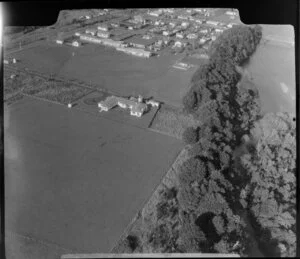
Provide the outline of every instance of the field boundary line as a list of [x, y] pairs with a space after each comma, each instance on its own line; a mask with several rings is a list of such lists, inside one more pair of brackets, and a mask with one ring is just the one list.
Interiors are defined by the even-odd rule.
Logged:
[[152, 197], [161, 185], [162, 183], [163, 185], [163, 181], [168, 174], [170, 170], [174, 170], [173, 167], [175, 163], [176, 163], [178, 159], [185, 151], [185, 147], [184, 147], [179, 151], [178, 151], [176, 155], [173, 157], [175, 157], [172, 161], [167, 170], [163, 175], [160, 180], [158, 184], [155, 186], [154, 187], [149, 196], [145, 200], [142, 204], [140, 208], [130, 221], [128, 225], [125, 228], [123, 232], [120, 236], [115, 243], [115, 245], [111, 248], [109, 253], [113, 253], [112, 252], [119, 244], [130, 231], [132, 229], [133, 225], [139, 216], [141, 215], [142, 211], [151, 200]]
[[156, 117], [158, 112], [159, 111], [161, 107], [158, 107], [156, 111], [153, 116], [148, 125], [148, 129], [149, 128], [153, 125], [152, 124]]
[[149, 130], [160, 134], [165, 135], [170, 137], [175, 138], [179, 140], [182, 140], [179, 138], [175, 135], [170, 134], [164, 131], [159, 130], [152, 128], [148, 128]]

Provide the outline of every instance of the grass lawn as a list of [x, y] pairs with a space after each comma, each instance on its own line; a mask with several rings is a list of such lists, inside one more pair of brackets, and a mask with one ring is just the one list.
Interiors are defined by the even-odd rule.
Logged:
[[[149, 199], [144, 205], [144, 206], [141, 210], [136, 216], [118, 241], [113, 249], [112, 248], [112, 253], [126, 253], [124, 243], [124, 239], [129, 235], [133, 235], [138, 237], [140, 242], [143, 242], [143, 234], [147, 232], [149, 224], [153, 225], [157, 224], [155, 214], [156, 206], [160, 200], [160, 192], [166, 188], [170, 188], [174, 187], [178, 188], [178, 175], [180, 172], [180, 167], [183, 162], [188, 158], [188, 147], [185, 147], [180, 153], [166, 174]], [[139, 247], [135, 252], [142, 252]]]
[[[5, 212], [6, 230], [12, 232], [31, 237], [42, 242], [54, 243], [65, 249], [86, 253], [97, 252], [104, 253], [110, 251], [131, 220], [151, 195], [183, 146], [177, 139], [119, 122], [59, 105], [35, 99], [25, 96], [22, 100], [8, 107], [5, 113], [5, 196], [6, 208]], [[19, 249], [12, 244], [9, 249]], [[42, 258], [32, 256], [31, 259]]]

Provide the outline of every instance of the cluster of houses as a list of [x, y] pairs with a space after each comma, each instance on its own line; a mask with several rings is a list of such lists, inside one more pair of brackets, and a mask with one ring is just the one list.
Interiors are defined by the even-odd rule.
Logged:
[[[83, 31], [74, 33], [77, 38], [72, 37], [64, 41], [60, 39], [56, 40], [59, 45], [65, 43], [76, 47], [80, 47], [82, 41], [110, 46], [125, 53], [141, 57], [150, 57], [156, 54], [165, 47], [170, 46], [173, 48], [183, 48], [189, 45], [195, 46], [196, 43], [203, 47], [213, 41], [225, 30], [232, 27], [235, 23], [231, 22], [226, 23], [214, 20], [214, 10], [207, 8], [184, 8], [180, 9], [170, 8], [162, 8], [160, 9], [144, 11], [117, 21], [115, 19], [110, 22], [108, 21], [96, 25]], [[230, 17], [235, 17], [239, 14], [235, 10], [225, 11], [225, 14]], [[103, 14], [107, 14], [110, 11], [106, 9]]]
[[149, 108], [149, 106], [155, 107], [159, 107], [160, 103], [153, 100], [154, 99], [144, 101], [142, 97], [141, 96], [137, 97], [139, 98], [131, 97], [127, 99], [122, 97], [112, 96], [108, 96], [105, 100], [98, 103], [98, 107], [100, 110], [100, 112], [104, 111], [108, 111], [113, 108], [117, 106], [124, 109], [129, 109], [130, 111], [130, 115], [138, 117], [141, 117]]

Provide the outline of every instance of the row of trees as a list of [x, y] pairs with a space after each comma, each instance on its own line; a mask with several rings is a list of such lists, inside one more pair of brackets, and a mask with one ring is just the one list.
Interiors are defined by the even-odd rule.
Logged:
[[248, 185], [243, 190], [244, 194], [241, 201], [251, 210], [253, 223], [257, 226], [257, 235], [263, 248], [269, 256], [285, 256], [292, 257], [296, 256], [296, 237], [295, 233], [296, 229], [296, 163], [296, 150], [295, 123], [292, 116], [286, 113], [271, 113], [266, 115], [259, 121], [258, 121], [252, 131], [252, 136], [256, 142], [255, 150], [251, 153], [244, 154], [241, 158], [241, 162], [244, 167], [250, 180]]
[[[183, 135], [183, 139], [186, 144], [191, 144], [190, 159], [183, 164], [179, 178], [179, 185], [178, 198], [180, 209], [189, 215], [189, 224], [191, 228], [198, 228], [200, 238], [203, 232], [207, 242], [201, 242], [197, 244], [197, 251], [206, 252], [218, 252], [222, 253], [235, 252], [243, 254], [246, 247], [245, 222], [236, 213], [239, 206], [239, 188], [231, 183], [235, 176], [232, 169], [234, 164], [233, 151], [237, 145], [241, 142], [242, 136], [249, 133], [250, 128], [260, 114], [260, 103], [257, 89], [252, 84], [239, 83], [242, 75], [236, 67], [242, 65], [253, 53], [261, 38], [261, 27], [237, 26], [224, 32], [211, 46], [209, 63], [205, 64], [194, 74], [190, 90], [183, 99], [184, 109], [198, 120], [204, 122], [200, 128], [187, 128]], [[193, 235], [193, 240], [197, 239]]]

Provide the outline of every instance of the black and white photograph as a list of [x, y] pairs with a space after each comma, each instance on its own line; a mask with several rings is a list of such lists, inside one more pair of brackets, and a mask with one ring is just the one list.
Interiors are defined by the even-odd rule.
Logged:
[[50, 259], [99, 258], [108, 255], [140, 256], [157, 254], [192, 255], [199, 257], [296, 257], [296, 236], [296, 86], [295, 27], [287, 24], [245, 24], [237, 8], [209, 8], [200, 6], [180, 8], [170, 6], [162, 8], [61, 9], [54, 24], [47, 26], [3, 26], [2, 37], [4, 162], [5, 248], [6, 259]]

